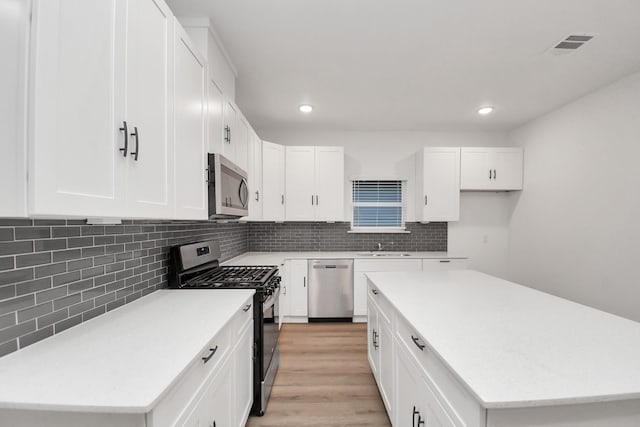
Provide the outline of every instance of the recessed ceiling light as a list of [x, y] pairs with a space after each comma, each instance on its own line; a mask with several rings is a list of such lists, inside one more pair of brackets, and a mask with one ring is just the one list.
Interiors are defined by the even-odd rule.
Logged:
[[304, 113], [308, 113], [312, 112], [313, 108], [311, 105], [303, 104], [298, 107], [300, 111]]
[[493, 112], [494, 108], [490, 106], [486, 106], [481, 108], [476, 112], [481, 115], [487, 115]]

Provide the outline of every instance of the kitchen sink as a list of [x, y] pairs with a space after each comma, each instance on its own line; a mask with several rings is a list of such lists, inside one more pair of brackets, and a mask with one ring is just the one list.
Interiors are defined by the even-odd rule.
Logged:
[[412, 255], [408, 253], [392, 252], [367, 252], [365, 253], [357, 253], [358, 256], [382, 257], [408, 257]]

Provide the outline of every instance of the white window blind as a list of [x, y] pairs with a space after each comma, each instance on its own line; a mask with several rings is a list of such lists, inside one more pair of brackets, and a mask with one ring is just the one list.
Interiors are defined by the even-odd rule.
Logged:
[[405, 222], [405, 214], [403, 181], [397, 180], [353, 180], [352, 185], [352, 197], [353, 209], [352, 230], [371, 231], [404, 230]]

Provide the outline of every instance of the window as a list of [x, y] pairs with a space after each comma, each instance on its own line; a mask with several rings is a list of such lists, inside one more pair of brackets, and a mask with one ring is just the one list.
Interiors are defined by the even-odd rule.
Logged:
[[399, 180], [354, 180], [352, 184], [352, 204], [353, 208], [352, 225], [352, 231], [361, 232], [393, 232], [404, 231], [405, 227], [404, 184]]

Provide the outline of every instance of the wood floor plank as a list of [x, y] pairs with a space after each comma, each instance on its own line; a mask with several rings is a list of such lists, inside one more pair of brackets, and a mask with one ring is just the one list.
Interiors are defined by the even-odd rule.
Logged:
[[390, 423], [367, 360], [367, 334], [366, 324], [331, 323], [315, 323], [311, 324], [288, 324], [283, 326], [280, 338], [281, 363], [265, 416], [250, 418], [247, 427], [349, 427], [362, 426], [389, 427]]

